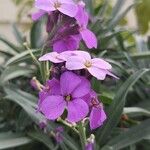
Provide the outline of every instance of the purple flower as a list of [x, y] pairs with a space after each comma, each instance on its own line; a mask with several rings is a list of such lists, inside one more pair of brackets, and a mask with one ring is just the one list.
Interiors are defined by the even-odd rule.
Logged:
[[66, 67], [68, 70], [72, 70], [87, 69], [91, 75], [92, 75], [98, 79], [100, 80], [104, 80], [107, 74], [108, 75], [112, 76], [116, 78], [118, 78], [110, 72], [111, 68], [112, 68], [110, 64], [102, 59], [98, 58], [91, 59], [91, 57], [88, 52], [82, 51], [77, 51], [75, 52], [77, 56], [72, 56], [67, 59], [66, 63]]
[[56, 52], [50, 52], [52, 53], [48, 53], [39, 58], [39, 61], [50, 61], [54, 63], [61, 63], [65, 61], [66, 59], [64, 56]]
[[84, 98], [87, 103], [91, 109], [90, 116], [90, 127], [91, 129], [95, 129], [101, 126], [106, 119], [107, 118], [104, 110], [103, 107], [102, 103], [99, 102], [97, 96], [97, 94], [93, 91], [91, 91], [91, 93], [86, 95], [85, 97], [84, 95]]
[[68, 112], [67, 119], [70, 122], [77, 122], [84, 118], [85, 118], [89, 111], [89, 109], [87, 103], [81, 98], [85, 95], [89, 93], [90, 89], [90, 85], [89, 81], [82, 77], [75, 74], [71, 72], [66, 72], [62, 74], [60, 78], [60, 85], [59, 90], [60, 88], [60, 93], [56, 94], [57, 95], [52, 94], [52, 95], [46, 97], [43, 101], [40, 106], [40, 111], [44, 114], [47, 119], [54, 120], [61, 116], [66, 108]]
[[55, 134], [55, 136], [54, 136], [57, 142], [60, 143], [63, 141], [63, 137], [62, 133], [64, 132], [64, 128], [60, 126], [61, 127], [57, 127], [54, 132]]
[[94, 143], [87, 143], [85, 149], [86, 150], [94, 150]]
[[36, 0], [35, 2], [35, 6], [39, 9], [49, 12], [58, 10], [60, 12], [68, 16], [73, 17], [76, 15], [77, 11], [77, 5], [71, 0]]
[[78, 5], [78, 11], [76, 16], [75, 17], [78, 23], [79, 27], [79, 32], [82, 38], [86, 44], [88, 48], [97, 48], [97, 39], [93, 32], [92, 32], [88, 29], [87, 28], [89, 18], [88, 13], [87, 13], [82, 5]]

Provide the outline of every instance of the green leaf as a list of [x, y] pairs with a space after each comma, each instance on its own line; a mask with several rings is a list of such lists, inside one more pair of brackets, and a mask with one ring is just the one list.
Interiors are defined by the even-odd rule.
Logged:
[[143, 69], [136, 72], [127, 79], [121, 86], [118, 90], [114, 98], [113, 102], [108, 111], [107, 114], [108, 119], [107, 120], [103, 127], [101, 129], [100, 128], [98, 133], [97, 131], [98, 143], [102, 144], [106, 142], [107, 137], [110, 135], [111, 131], [115, 128], [119, 121], [123, 110], [123, 108], [125, 104], [126, 97], [130, 89], [143, 75], [149, 71], [148, 69]]
[[40, 46], [41, 42], [41, 36], [42, 34], [41, 29], [42, 25], [42, 21], [40, 21], [33, 23], [33, 24], [30, 35], [31, 48], [39, 48], [41, 45]]
[[[16, 55], [7, 61], [6, 66], [11, 65], [13, 64], [22, 62], [30, 58], [31, 60], [30, 52], [27, 50], [23, 52]], [[37, 55], [40, 51], [41, 50], [31, 50], [33, 54]]]
[[24, 42], [24, 39], [21, 33], [16, 25], [17, 24], [13, 24], [13, 28], [14, 34], [17, 40], [20, 44], [22, 46]]
[[19, 50], [21, 49], [17, 47], [17, 46], [5, 39], [1, 36], [0, 37], [0, 41], [1, 41], [7, 45], [7, 46], [11, 48], [17, 52], [21, 51]]
[[149, 116], [150, 118], [150, 111], [147, 110], [142, 108], [136, 107], [125, 107], [123, 111], [123, 113], [128, 115], [131, 116], [142, 116], [140, 115]]
[[125, 15], [137, 4], [135, 3], [131, 5], [127, 8], [121, 13], [117, 15], [113, 18], [112, 18], [108, 24], [108, 27], [106, 27], [110, 30], [114, 28], [121, 20], [121, 19], [125, 17]]
[[35, 140], [36, 140], [43, 143], [45, 145], [50, 149], [48, 150], [54, 150], [54, 147], [55, 149], [53, 142], [52, 144], [52, 139], [47, 135], [40, 131], [35, 131], [33, 132], [28, 132], [28, 135]]
[[25, 67], [16, 66], [12, 66], [7, 68], [2, 72], [2, 73], [0, 77], [0, 80], [1, 84], [4, 84], [10, 80], [14, 79], [21, 76], [27, 76], [27, 77], [31, 75], [33, 72], [34, 71]]
[[35, 104], [33, 97], [32, 99], [30, 95], [30, 98], [29, 98], [29, 94], [27, 92], [26, 94], [27, 96], [26, 96], [25, 97], [25, 91], [23, 95], [22, 92], [22, 91], [12, 87], [13, 88], [9, 87], [5, 87], [4, 89], [6, 93], [7, 94], [5, 98], [14, 102], [23, 108], [25, 111], [36, 124], [38, 124], [44, 120], [46, 118], [40, 113], [36, 113], [36, 109], [37, 107], [36, 102]]
[[116, 137], [115, 137], [107, 143], [108, 144], [101, 149], [103, 150], [118, 150], [128, 146], [132, 144], [136, 143], [149, 136], [150, 134], [150, 119], [147, 120], [142, 122], [141, 124], [134, 127], [128, 130]]
[[111, 17], [113, 18], [117, 16], [115, 15], [119, 15], [118, 14], [122, 8], [126, 0], [117, 0], [115, 6], [113, 7]]
[[20, 134], [16, 134], [11, 132], [8, 132], [4, 133], [0, 133], [0, 150], [9, 149], [7, 148], [12, 148], [20, 146], [31, 143], [32, 141], [31, 139], [25, 136]]

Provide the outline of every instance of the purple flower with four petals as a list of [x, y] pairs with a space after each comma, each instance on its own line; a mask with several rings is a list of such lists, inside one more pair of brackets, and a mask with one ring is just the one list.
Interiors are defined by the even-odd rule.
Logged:
[[86, 117], [89, 111], [89, 108], [87, 104], [82, 98], [84, 96], [89, 93], [90, 89], [90, 82], [86, 79], [71, 72], [66, 71], [68, 72], [63, 73], [60, 78], [60, 87], [57, 87], [60, 89], [60, 93], [55, 94], [55, 91], [51, 96], [51, 94], [44, 99], [43, 99], [39, 109], [45, 116], [47, 119], [54, 120], [61, 116], [63, 113], [66, 108], [68, 113], [67, 117], [67, 120], [70, 122], [77, 122], [81, 120]]

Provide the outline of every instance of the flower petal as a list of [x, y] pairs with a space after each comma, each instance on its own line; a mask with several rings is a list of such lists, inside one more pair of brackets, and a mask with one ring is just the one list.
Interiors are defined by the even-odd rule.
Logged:
[[39, 61], [50, 61], [54, 63], [60, 63], [65, 61], [64, 58], [65, 57], [60, 57], [60, 54], [56, 52], [50, 52], [52, 53], [48, 53], [39, 58]]
[[79, 46], [79, 40], [77, 40], [72, 36], [68, 36], [70, 37], [64, 37], [64, 39], [59, 40], [55, 42], [54, 42], [53, 46], [53, 50], [60, 53], [61, 52], [63, 52], [69, 50], [74, 50], [78, 48]]
[[75, 74], [71, 72], [67, 71], [68, 72], [63, 73], [60, 78], [60, 81], [61, 91], [64, 96], [68, 94], [71, 94], [74, 89], [79, 85], [81, 81], [80, 77], [79, 77]]
[[94, 58], [93, 60], [92, 58], [92, 62], [93, 66], [94, 66], [101, 69], [105, 69], [108, 70], [106, 69], [110, 70], [112, 67], [109, 63], [102, 59], [98, 58]]
[[85, 118], [87, 115], [89, 111], [89, 110], [88, 106], [84, 100], [80, 99], [74, 99], [74, 100], [68, 103], [68, 108], [67, 106], [68, 113], [67, 120], [71, 122], [77, 122]]
[[117, 79], [120, 79], [118, 77], [113, 74], [109, 71], [105, 71], [107, 72], [107, 75], [111, 76]]
[[78, 7], [78, 11], [76, 16], [75, 17], [75, 18], [77, 21], [80, 27], [81, 26], [86, 28], [88, 24], [89, 17], [87, 12], [85, 10], [83, 6], [79, 5]]
[[91, 57], [89, 53], [85, 51], [77, 50], [79, 51], [75, 51], [74, 54], [76, 54], [76, 55], [81, 57], [85, 59], [85, 61], [88, 61], [86, 60], [91, 61]]
[[35, 3], [35, 7], [36, 7], [43, 10], [48, 11], [52, 11], [56, 10], [53, 4], [50, 0], [36, 0]]
[[104, 80], [106, 76], [106, 74], [107, 74], [105, 70], [100, 69], [96, 67], [92, 66], [93, 67], [87, 68], [91, 75], [92, 75], [98, 79], [99, 80]]
[[83, 58], [79, 56], [72, 56], [68, 58], [66, 62], [66, 68], [69, 70], [75, 70], [84, 69], [85, 67], [84, 62], [85, 64], [85, 62], [84, 58]]
[[43, 114], [44, 114], [46, 118], [52, 120], [56, 119], [61, 116], [64, 111], [66, 104], [66, 103], [63, 98], [62, 96], [48, 96], [48, 98], [47, 96], [41, 105], [40, 110]]
[[80, 33], [82, 37], [88, 48], [94, 48], [92, 47], [97, 48], [97, 39], [94, 33], [87, 29], [84, 29], [80, 31]]
[[91, 129], [95, 129], [102, 125], [103, 123], [106, 119], [107, 118], [103, 108], [101, 107], [102, 108], [97, 108], [93, 107], [91, 112], [90, 115], [90, 127]]
[[91, 86], [90, 83], [86, 78], [82, 77], [81, 78], [81, 82], [77, 87], [72, 93], [73, 94], [71, 94], [73, 98], [77, 98], [82, 97], [89, 93], [91, 89], [90, 90]]
[[72, 3], [63, 3], [62, 2], [61, 7], [58, 8], [59, 11], [64, 14], [68, 16], [73, 17], [77, 14], [77, 9], [78, 11], [77, 5]]

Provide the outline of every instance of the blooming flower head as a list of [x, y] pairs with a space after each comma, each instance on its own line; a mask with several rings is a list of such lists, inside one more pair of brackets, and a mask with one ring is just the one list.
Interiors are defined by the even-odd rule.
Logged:
[[76, 15], [77, 11], [77, 5], [72, 1], [74, 0], [36, 0], [35, 2], [35, 6], [39, 9], [49, 12], [55, 11], [57, 10], [62, 13], [68, 16], [73, 17]]
[[66, 63], [66, 67], [68, 70], [72, 70], [87, 69], [91, 75], [92, 75], [98, 79], [100, 80], [104, 80], [107, 74], [108, 75], [115, 77], [110, 71], [112, 67], [111, 66], [108, 62], [104, 61], [103, 59], [97, 58], [92, 59], [90, 55], [89, 54], [89, 53], [82, 51], [77, 51], [73, 53], [77, 54], [75, 55], [77, 56], [72, 56], [67, 59]]
[[66, 71], [68, 72], [63, 73], [60, 78], [60, 87], [58, 87], [60, 92], [59, 93], [55, 93], [55, 92], [51, 95], [45, 97], [45, 99], [43, 99], [39, 109], [45, 116], [47, 119], [54, 120], [61, 116], [63, 113], [66, 108], [68, 112], [67, 119], [70, 122], [77, 122], [84, 118], [85, 118], [89, 111], [89, 109], [87, 103], [81, 98], [85, 95], [89, 93], [90, 89], [90, 85], [89, 81], [84, 78], [85, 77], [77, 76], [76, 74]]

